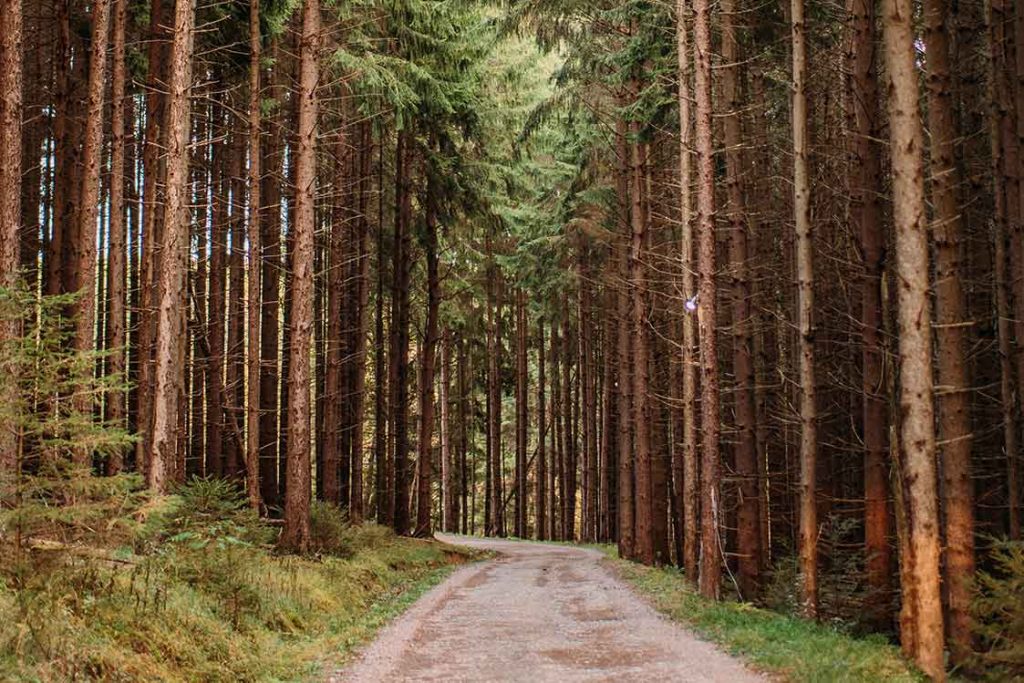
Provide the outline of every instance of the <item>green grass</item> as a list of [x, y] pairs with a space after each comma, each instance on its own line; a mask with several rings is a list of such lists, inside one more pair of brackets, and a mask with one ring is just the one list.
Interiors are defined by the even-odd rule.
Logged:
[[318, 680], [351, 657], [354, 648], [370, 640], [378, 630], [459, 565], [477, 558], [476, 554], [437, 542], [398, 538], [384, 528], [371, 525], [345, 528], [337, 554], [314, 557], [283, 555], [261, 540], [270, 529], [215, 500], [199, 515], [174, 496], [149, 507], [115, 521], [135, 525], [130, 533], [113, 534], [104, 545], [95, 536], [86, 550], [35, 551], [21, 565], [0, 556], [0, 681], [56, 681], [68, 680], [206, 682]]
[[926, 680], [901, 655], [899, 650], [881, 638], [856, 638], [820, 624], [735, 602], [713, 602], [700, 597], [680, 572], [670, 568], [651, 568], [618, 559], [614, 548], [604, 547], [604, 552], [610, 557], [616, 572], [652, 602], [655, 608], [673, 620], [684, 624], [704, 639], [718, 644], [726, 651], [748, 662], [754, 669], [795, 682], [905, 682]]

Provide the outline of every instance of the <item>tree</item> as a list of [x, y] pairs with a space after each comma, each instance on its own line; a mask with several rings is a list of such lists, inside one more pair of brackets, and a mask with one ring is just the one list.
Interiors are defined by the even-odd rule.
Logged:
[[816, 617], [818, 608], [817, 547], [818, 531], [817, 508], [817, 416], [814, 335], [814, 275], [810, 187], [808, 166], [806, 80], [807, 58], [803, 0], [793, 0], [791, 11], [793, 46], [793, 90], [792, 107], [794, 162], [794, 204], [797, 251], [797, 265], [800, 371], [800, 563], [803, 613], [809, 617]]
[[716, 301], [717, 297], [716, 272], [714, 165], [712, 134], [711, 8], [708, 0], [694, 0], [694, 45], [696, 114], [695, 119], [697, 174], [697, 208], [699, 288], [697, 306], [701, 372], [701, 417], [702, 433], [701, 482], [701, 540], [699, 586], [702, 596], [715, 599], [719, 598], [721, 573], [719, 525], [720, 503], [719, 475], [720, 465], [719, 425], [720, 421]]
[[972, 582], [975, 574], [973, 492], [971, 465], [972, 434], [969, 401], [970, 384], [967, 366], [968, 317], [961, 275], [961, 256], [962, 216], [957, 196], [960, 174], [955, 161], [955, 142], [958, 136], [950, 84], [950, 61], [945, 0], [928, 0], [925, 4], [925, 42], [927, 53], [928, 121], [931, 143], [931, 194], [934, 213], [931, 231], [935, 244], [935, 270], [937, 373], [939, 439], [942, 444], [942, 496], [944, 511], [946, 589], [948, 606], [948, 634], [954, 662], [964, 662], [971, 652], [972, 628], [971, 618]]
[[[110, 355], [107, 374], [117, 376], [125, 373], [127, 333], [126, 329], [127, 287], [127, 208], [125, 196], [128, 183], [125, 164], [126, 138], [135, 125], [126, 116], [126, 44], [127, 0], [116, 0], [113, 9], [113, 19], [111, 33], [112, 50], [111, 87], [110, 197], [108, 278], [107, 293], [107, 348]], [[118, 427], [125, 426], [126, 411], [123, 392], [113, 390], [107, 398], [104, 417], [111, 424]], [[123, 468], [123, 453], [116, 451], [107, 459], [106, 474], [118, 474]]]
[[428, 292], [427, 317], [420, 364], [421, 372], [419, 385], [420, 399], [420, 431], [419, 435], [417, 511], [414, 533], [417, 537], [432, 537], [432, 485], [434, 477], [433, 464], [434, 392], [436, 362], [439, 337], [439, 311], [442, 298], [438, 258], [438, 212], [437, 203], [438, 192], [437, 169], [430, 169], [427, 176], [424, 248], [427, 267], [427, 288]]
[[867, 555], [867, 580], [874, 594], [871, 617], [878, 628], [884, 628], [889, 618], [891, 561], [889, 539], [891, 523], [888, 509], [887, 400], [883, 378], [884, 355], [882, 309], [883, 252], [885, 239], [881, 220], [880, 155], [878, 149], [878, 93], [875, 63], [876, 21], [874, 0], [850, 0], [851, 44], [849, 57], [851, 122], [852, 135], [849, 173], [851, 222], [859, 231], [864, 271], [861, 282], [861, 335], [862, 353], [861, 384], [863, 397], [862, 426], [864, 449], [865, 551]]
[[[677, 449], [677, 457], [683, 461], [677, 472], [682, 481], [683, 556], [682, 563], [690, 580], [697, 582], [699, 556], [698, 525], [699, 503], [696, 407], [697, 379], [693, 320], [685, 305], [682, 319], [682, 378], [682, 418], [681, 449]], [[677, 56], [679, 76], [678, 99], [680, 126], [680, 160], [681, 284], [684, 301], [694, 301], [694, 279], [692, 183], [692, 137], [690, 80], [691, 76], [687, 5], [686, 0], [679, 0], [676, 9]]]
[[188, 246], [188, 140], [190, 127], [194, 7], [191, 0], [176, 0], [167, 109], [168, 148], [166, 194], [164, 205], [156, 337], [156, 360], [154, 374], [152, 453], [147, 473], [147, 482], [152, 489], [162, 493], [167, 491], [174, 478], [174, 469], [178, 459], [177, 430], [184, 370], [178, 344], [182, 342], [180, 331], [184, 326], [183, 313], [186, 307], [185, 275]]
[[943, 621], [939, 574], [939, 523], [936, 485], [931, 322], [929, 295], [929, 262], [924, 193], [923, 136], [918, 99], [912, 6], [908, 0], [886, 0], [884, 7], [884, 45], [889, 82], [890, 150], [892, 165], [898, 301], [899, 350], [901, 369], [899, 382], [901, 419], [902, 468], [907, 485], [905, 501], [908, 527], [909, 555], [900, 558], [909, 568], [904, 574], [903, 599], [908, 606], [913, 637], [912, 656], [924, 672], [936, 680], [944, 679], [943, 648]]
[[739, 507], [737, 511], [738, 579], [741, 594], [746, 599], [757, 599], [761, 563], [757, 452], [755, 425], [754, 377], [751, 296], [748, 268], [748, 225], [742, 176], [743, 172], [742, 146], [744, 142], [740, 114], [743, 105], [739, 84], [742, 79], [738, 29], [736, 25], [737, 7], [735, 0], [725, 0], [722, 4], [722, 57], [725, 63], [722, 79], [722, 95], [726, 109], [723, 125], [726, 163], [727, 211], [730, 233], [729, 256], [732, 279], [732, 326], [734, 393], [737, 439], [734, 456], [736, 473], [740, 480]]
[[[83, 145], [81, 187], [79, 198], [78, 221], [72, 245], [74, 252], [72, 279], [72, 291], [81, 292], [74, 305], [75, 327], [75, 348], [83, 353], [95, 347], [94, 329], [96, 313], [96, 299], [94, 292], [97, 268], [97, 223], [100, 201], [100, 180], [102, 163], [104, 96], [106, 81], [106, 56], [110, 19], [110, 0], [93, 0], [91, 16], [91, 50], [88, 79], [88, 100]], [[89, 396], [80, 392], [75, 398], [77, 408], [82, 414], [91, 409]], [[78, 464], [90, 463], [92, 454], [83, 449], [75, 449], [74, 458]], [[183, 138], [188, 139], [188, 117], [182, 124], [186, 127]]]
[[[0, 21], [0, 117], [0, 144], [5, 151], [0, 157], [0, 288], [11, 289], [17, 284], [18, 268], [18, 252], [17, 248], [21, 222], [21, 169], [23, 88], [22, 79], [22, 2], [14, 2], [6, 6]], [[17, 466], [17, 439], [14, 426], [5, 420], [0, 422], [0, 477], [11, 473]], [[0, 325], [0, 346], [14, 339], [20, 334], [14, 321], [6, 319]], [[0, 383], [5, 383], [10, 371], [0, 365]]]
[[260, 464], [261, 371], [262, 367], [261, 337], [262, 329], [262, 275], [261, 174], [261, 60], [260, 0], [250, 0], [249, 25], [250, 60], [249, 67], [249, 103], [248, 214], [247, 218], [249, 246], [247, 320], [248, 349], [246, 394], [247, 420], [245, 464], [247, 497], [254, 510], [261, 507]]
[[304, 552], [310, 543], [310, 454], [311, 442], [310, 353], [312, 341], [314, 282], [313, 270], [316, 190], [316, 159], [318, 102], [317, 91], [320, 43], [320, 10], [318, 0], [303, 0], [300, 46], [298, 108], [298, 135], [295, 165], [294, 248], [291, 267], [291, 298], [292, 302], [290, 362], [287, 388], [289, 417], [287, 437], [287, 485], [285, 495], [285, 524], [281, 539], [282, 547]]

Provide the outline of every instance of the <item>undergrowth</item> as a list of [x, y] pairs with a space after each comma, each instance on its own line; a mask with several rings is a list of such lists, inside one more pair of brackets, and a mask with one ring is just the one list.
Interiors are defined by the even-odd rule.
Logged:
[[700, 597], [680, 571], [670, 568], [653, 568], [618, 560], [614, 547], [604, 547], [606, 554], [614, 560], [616, 570], [660, 611], [672, 619], [683, 623], [703, 638], [721, 645], [724, 649], [748, 662], [756, 669], [788, 681], [811, 682], [896, 682], [925, 681], [901, 656], [899, 650], [880, 637], [855, 638], [833, 627], [737, 602], [713, 602]]
[[[465, 552], [434, 542], [399, 539], [381, 526], [351, 526], [337, 513], [319, 507], [313, 516], [318, 555], [307, 557], [277, 555], [272, 545], [277, 531], [250, 513], [239, 490], [224, 481], [195, 481], [173, 496], [150, 500], [136, 476], [102, 478], [103, 486], [57, 510], [27, 519], [25, 509], [46, 510], [42, 497], [33, 505], [0, 511], [0, 531], [18, 526], [33, 531], [20, 537], [20, 551], [14, 552], [10, 532], [0, 536], [0, 681], [294, 681], [314, 677], [328, 664], [342, 661], [350, 648], [370, 638], [375, 630], [414, 596], [443, 577], [452, 565], [469, 558]], [[89, 533], [68, 533], [68, 527], [78, 528], [88, 518]], [[78, 504], [92, 511], [86, 518], [72, 514]]]

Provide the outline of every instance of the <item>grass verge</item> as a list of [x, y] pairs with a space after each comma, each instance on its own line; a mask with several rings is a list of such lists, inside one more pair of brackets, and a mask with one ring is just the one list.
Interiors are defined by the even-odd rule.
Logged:
[[788, 681], [813, 683], [854, 682], [876, 683], [882, 681], [893, 683], [927, 680], [902, 657], [898, 649], [881, 638], [856, 638], [821, 624], [735, 602], [713, 602], [700, 597], [681, 573], [673, 568], [651, 568], [618, 559], [614, 547], [602, 547], [617, 574], [629, 583], [659, 611], [675, 621], [681, 622], [700, 636], [719, 645], [726, 651], [746, 661], [755, 669]]
[[110, 531], [102, 544], [96, 533], [83, 538], [89, 543], [36, 543], [16, 562], [12, 553], [0, 558], [0, 681], [126, 681], [206, 682], [323, 680], [323, 673], [344, 663], [355, 647], [370, 640], [379, 629], [460, 564], [476, 559], [472, 552], [437, 542], [400, 538], [379, 526], [339, 527], [315, 522], [314, 534], [326, 527], [334, 552], [306, 557], [279, 554], [267, 540], [274, 532], [218, 491], [205, 491], [216, 484], [197, 484], [176, 497], [146, 501], [127, 515], [107, 517]]

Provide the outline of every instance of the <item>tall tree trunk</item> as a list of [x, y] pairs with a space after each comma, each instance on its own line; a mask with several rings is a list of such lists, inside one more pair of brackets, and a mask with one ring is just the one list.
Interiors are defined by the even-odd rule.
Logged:
[[617, 288], [616, 306], [617, 320], [617, 388], [616, 407], [619, 418], [618, 429], [618, 549], [620, 557], [633, 558], [635, 551], [636, 535], [633, 473], [634, 467], [632, 429], [632, 396], [630, 318], [630, 298], [626, 286], [629, 274], [629, 190], [627, 128], [625, 121], [621, 118], [616, 121], [616, 185], [619, 210], [619, 226], [622, 237], [614, 242], [617, 256], [620, 281]]
[[[158, 294], [159, 261], [158, 254], [161, 241], [160, 182], [164, 175], [162, 151], [166, 146], [165, 138], [169, 129], [168, 120], [169, 97], [165, 92], [167, 65], [166, 43], [174, 41], [167, 36], [164, 0], [153, 0], [150, 9], [149, 43], [147, 53], [148, 66], [145, 111], [146, 124], [143, 157], [143, 215], [139, 293], [139, 322], [137, 350], [138, 354], [137, 426], [140, 436], [136, 446], [136, 467], [145, 473], [153, 448], [153, 429], [155, 393], [154, 354], [158, 312], [154, 301]], [[58, 269], [60, 259], [54, 259]]]
[[1011, 237], [1020, 218], [1019, 181], [1019, 141], [1016, 135], [1015, 111], [1010, 102], [1011, 86], [1008, 79], [1006, 26], [1009, 22], [1005, 0], [992, 0], [986, 4], [988, 16], [989, 69], [991, 149], [995, 206], [995, 229], [994, 268], [1000, 366], [1001, 404], [1003, 420], [1004, 448], [1007, 464], [1009, 534], [1012, 539], [1020, 539], [1021, 524], [1019, 514], [1017, 461], [1019, 457], [1018, 426], [1012, 343], [1012, 316], [1010, 300], [1010, 282], [1007, 266]]
[[152, 453], [147, 473], [147, 483], [156, 493], [165, 493], [173, 477], [178, 445], [177, 430], [180, 406], [179, 399], [184, 378], [184, 370], [178, 348], [186, 305], [185, 277], [189, 243], [188, 186], [188, 154], [194, 15], [193, 0], [176, 0], [167, 107], [167, 178], [163, 219], [156, 336], [156, 362], [154, 370]]
[[460, 485], [462, 526], [461, 530], [463, 535], [468, 534], [470, 529], [469, 519], [472, 515], [475, 519], [475, 448], [474, 450], [472, 478], [474, 491], [474, 503], [471, 510], [469, 503], [470, 499], [469, 485], [470, 479], [469, 463], [467, 459], [469, 447], [469, 436], [470, 432], [467, 427], [467, 422], [470, 418], [469, 401], [469, 388], [467, 384], [467, 366], [469, 361], [464, 339], [460, 334], [457, 345], [458, 387], [459, 435]]
[[261, 369], [262, 364], [261, 343], [262, 248], [261, 203], [261, 46], [262, 41], [259, 0], [250, 0], [249, 25], [250, 56], [249, 97], [248, 223], [249, 255], [247, 284], [248, 290], [247, 308], [248, 322], [246, 453], [245, 457], [246, 491], [250, 506], [257, 511], [261, 507], [260, 460]]
[[[1021, 145], [1024, 140], [1024, 9], [1015, 1], [1011, 7], [1014, 30], [1014, 36], [1005, 36], [1005, 46], [1008, 76], [1013, 77], [1013, 85], [1007, 89], [1014, 95], [1015, 113], [1007, 123], [1015, 126], [1016, 138], [1013, 144], [1016, 148], [1016, 163], [1013, 172], [1017, 193], [1008, 212], [1011, 218], [1009, 222], [1009, 255], [1011, 266], [1011, 273], [1014, 333], [1017, 344], [1015, 357], [1017, 382], [1021, 383], [1024, 376], [1024, 156], [1021, 152]], [[1017, 524], [1011, 524], [1014, 539], [1020, 539], [1020, 525], [1019, 514], [1020, 496], [1017, 459], [1012, 463], [1013, 481], [1009, 483], [1009, 501]], [[1020, 421], [1024, 416], [1024, 403], [1018, 394], [1016, 418]], [[1008, 7], [1004, 12], [1004, 16], [1010, 12]], [[1010, 56], [1014, 59], [1011, 65]]]
[[492, 275], [491, 280], [492, 305], [488, 307], [490, 311], [490, 333], [488, 345], [488, 391], [490, 399], [489, 422], [490, 504], [490, 526], [489, 535], [502, 536], [506, 534], [502, 486], [503, 455], [502, 450], [502, 391], [500, 354], [502, 350], [501, 334], [502, 330], [502, 288], [500, 267], [495, 263], [489, 241], [488, 256]]
[[563, 454], [562, 487], [563, 540], [575, 542], [576, 476], [576, 447], [575, 416], [577, 403], [574, 399], [572, 376], [572, 342], [570, 314], [567, 297], [563, 299], [561, 345], [560, 350], [561, 368], [563, 375], [561, 384], [563, 425], [563, 441], [562, 450]]
[[346, 352], [344, 341], [344, 300], [347, 289], [347, 236], [345, 227], [348, 216], [345, 186], [352, 181], [348, 174], [347, 147], [350, 143], [342, 127], [336, 134], [334, 184], [335, 205], [332, 214], [328, 253], [326, 343], [324, 394], [324, 423], [319, 435], [322, 440], [323, 468], [321, 475], [324, 500], [338, 506], [343, 505], [340, 476], [340, 459], [344, 457], [341, 442], [342, 423], [344, 419], [344, 388], [343, 374]]
[[370, 163], [372, 152], [372, 128], [368, 122], [360, 126], [361, 137], [360, 152], [360, 171], [358, 183], [359, 203], [355, 241], [357, 262], [354, 270], [356, 274], [356, 302], [353, 356], [352, 403], [352, 416], [353, 422], [351, 456], [350, 520], [358, 525], [364, 517], [363, 459], [366, 392], [366, 344], [367, 340], [369, 289], [369, 224], [367, 216], [369, 195]]
[[[125, 369], [127, 282], [127, 264], [125, 144], [132, 122], [126, 118], [126, 44], [127, 0], [115, 0], [113, 11], [112, 41], [110, 188], [109, 251], [107, 272], [108, 282], [107, 332], [108, 374], [115, 377], [121, 382]], [[124, 393], [115, 387], [106, 398], [104, 419], [112, 425], [126, 427]], [[107, 475], [118, 474], [123, 468], [123, 451], [117, 450], [108, 456], [105, 468]]]
[[936, 484], [931, 325], [929, 298], [929, 264], [922, 153], [923, 135], [920, 117], [912, 5], [908, 0], [884, 0], [884, 40], [889, 85], [890, 147], [892, 159], [894, 217], [899, 309], [901, 443], [904, 456], [903, 471], [908, 483], [908, 534], [910, 555], [901, 559], [911, 564], [903, 586], [904, 600], [912, 602], [916, 633], [914, 659], [926, 674], [937, 680], [944, 680], [943, 625], [939, 570], [939, 523]]
[[228, 268], [227, 333], [225, 389], [226, 396], [224, 401], [226, 422], [231, 426], [225, 449], [225, 476], [242, 483], [245, 453], [244, 435], [233, 428], [236, 424], [244, 429], [244, 405], [245, 325], [244, 299], [245, 277], [244, 259], [245, 205], [245, 180], [243, 172], [245, 152], [245, 140], [239, 131], [232, 129], [228, 145], [228, 179], [230, 190], [230, 241], [228, 247]]
[[799, 414], [801, 431], [800, 444], [800, 565], [802, 610], [805, 616], [815, 619], [818, 609], [817, 543], [818, 537], [817, 500], [817, 411], [815, 371], [814, 280], [813, 246], [810, 210], [811, 202], [808, 163], [808, 116], [806, 90], [807, 55], [803, 0], [792, 0], [791, 13], [793, 48], [793, 78], [792, 114], [794, 161], [794, 199], [798, 301], [798, 315], [800, 395]]
[[868, 617], [878, 629], [883, 629], [890, 618], [891, 556], [889, 541], [891, 523], [888, 507], [888, 487], [886, 386], [883, 380], [882, 291], [884, 236], [881, 221], [881, 176], [878, 143], [878, 92], [875, 62], [875, 0], [850, 0], [851, 46], [849, 57], [851, 126], [853, 130], [849, 162], [850, 215], [853, 226], [859, 232], [864, 271], [861, 283], [861, 334], [862, 356], [861, 382], [863, 407], [861, 419], [864, 448], [864, 521], [867, 582], [871, 589]]
[[218, 101], [214, 101], [212, 109], [214, 113], [212, 160], [211, 174], [214, 206], [212, 216], [209, 292], [209, 307], [207, 332], [209, 343], [206, 401], [206, 422], [207, 474], [219, 477], [225, 475], [224, 458], [224, 356], [227, 255], [228, 186], [226, 181], [225, 142], [215, 139], [223, 134], [219, 127], [223, 124], [222, 108]]
[[391, 370], [385, 367], [384, 287], [384, 141], [381, 140], [378, 162], [378, 215], [376, 251], [377, 255], [375, 307], [375, 345], [374, 366], [375, 388], [374, 431], [375, 491], [376, 519], [379, 524], [390, 526], [392, 519], [393, 502], [389, 495], [387, 428], [388, 419], [386, 402]]
[[716, 308], [717, 288], [715, 279], [716, 263], [714, 168], [712, 133], [711, 8], [709, 0], [694, 0], [694, 48], [696, 119], [695, 125], [698, 180], [697, 206], [699, 290], [697, 303], [701, 368], [702, 453], [701, 464], [701, 547], [699, 581], [700, 592], [705, 597], [717, 599], [720, 593], [721, 565], [719, 527], [720, 495], [720, 446], [719, 442], [720, 418], [717, 345], [717, 313]]
[[310, 400], [310, 355], [312, 340], [314, 285], [313, 267], [315, 243], [316, 157], [318, 102], [316, 90], [319, 76], [320, 22], [319, 0], [303, 0], [299, 76], [298, 132], [295, 165], [295, 196], [293, 229], [294, 235], [294, 250], [291, 267], [292, 297], [290, 361], [288, 387], [287, 484], [285, 498], [285, 523], [281, 538], [281, 546], [301, 552], [307, 550], [310, 540], [310, 505], [311, 501], [310, 440], [311, 405]]
[[[78, 223], [73, 242], [74, 258], [72, 268], [73, 291], [79, 294], [74, 306], [75, 323], [75, 348], [82, 353], [94, 350], [94, 328], [96, 323], [97, 227], [100, 206], [103, 145], [103, 121], [108, 37], [110, 20], [110, 0], [93, 0], [91, 15], [91, 50], [88, 75], [87, 110], [85, 122], [81, 184], [78, 211]], [[74, 399], [75, 408], [82, 416], [93, 411], [93, 396], [88, 392], [77, 392]], [[92, 452], [82, 446], [73, 449], [73, 458], [77, 465], [91, 465]], [[186, 113], [184, 138], [189, 137]]]
[[737, 516], [738, 570], [737, 581], [743, 599], [752, 600], [758, 597], [761, 559], [757, 481], [758, 477], [755, 426], [754, 380], [751, 297], [748, 261], [748, 222], [742, 178], [743, 170], [742, 147], [744, 142], [740, 117], [743, 105], [740, 92], [740, 70], [741, 58], [737, 33], [737, 0], [724, 0], [722, 7], [722, 57], [724, 64], [722, 79], [722, 97], [726, 108], [723, 125], [724, 134], [729, 227], [730, 231], [729, 252], [731, 276], [733, 363], [735, 381], [734, 400], [737, 437], [734, 454], [736, 475], [739, 480], [739, 498]]
[[[22, 60], [23, 10], [20, 0], [6, 5], [0, 17], [0, 149], [6, 150], [0, 157], [0, 287], [12, 288], [17, 284], [19, 252], [18, 248], [21, 223], [22, 105], [23, 101]], [[18, 445], [14, 424], [0, 424], [0, 478], [13, 473], [18, 463]], [[20, 331], [14, 320], [2, 320], [0, 324], [0, 346], [18, 337]], [[9, 369], [0, 366], [0, 390], [7, 391], [7, 380], [10, 376]]]
[[[280, 290], [282, 269], [281, 228], [283, 168], [282, 113], [278, 111], [268, 125], [268, 134], [263, 136], [261, 170], [263, 171], [260, 196], [265, 209], [260, 215], [262, 252], [261, 283], [262, 288], [260, 346], [262, 365], [260, 376], [260, 431], [259, 436], [261, 496], [265, 506], [274, 507], [280, 505], [278, 430], [278, 419], [280, 334], [279, 330], [281, 297]], [[272, 78], [270, 96], [276, 99], [283, 97], [281, 84], [283, 68], [278, 68]], [[281, 48], [276, 41], [271, 50], [274, 60], [279, 59]]]
[[535, 499], [536, 507], [535, 537], [540, 541], [548, 540], [547, 491], [547, 461], [546, 444], [547, 422], [545, 360], [545, 346], [544, 321], [540, 318], [537, 325], [537, 358], [538, 376], [536, 409], [538, 418], [537, 466], [535, 479], [536, 487]]
[[517, 538], [527, 538], [527, 510], [528, 506], [527, 467], [528, 410], [527, 339], [528, 334], [525, 295], [522, 289], [516, 289], [516, 450], [515, 534]]
[[551, 359], [553, 422], [554, 426], [553, 433], [552, 452], [554, 460], [552, 471], [551, 496], [552, 532], [552, 540], [565, 540], [565, 502], [566, 498], [565, 485], [564, 421], [563, 416], [566, 411], [561, 385], [561, 344], [557, 320], [553, 317], [551, 323]]
[[967, 367], [968, 326], [965, 294], [962, 285], [961, 253], [962, 221], [957, 195], [960, 173], [955, 161], [955, 146], [957, 134], [950, 81], [951, 77], [946, 0], [925, 0], [925, 39], [928, 74], [928, 121], [931, 143], [931, 187], [934, 216], [932, 228], [935, 244], [936, 272], [936, 326], [939, 440], [942, 445], [942, 494], [944, 510], [946, 588], [949, 640], [954, 663], [962, 663], [971, 653], [972, 626], [970, 610], [972, 597], [971, 584], [975, 573], [973, 498], [971, 474], [971, 431], [969, 398], [970, 384]]
[[207, 319], [207, 293], [209, 276], [208, 247], [208, 237], [211, 231], [208, 199], [211, 184], [210, 171], [210, 151], [212, 144], [210, 130], [210, 105], [207, 100], [195, 105], [193, 132], [195, 141], [191, 166], [192, 199], [195, 215], [200, 217], [196, 222], [196, 265], [189, 287], [192, 311], [190, 331], [191, 342], [189, 349], [191, 356], [191, 367], [189, 392], [191, 416], [190, 448], [185, 475], [186, 480], [196, 477], [205, 477], [205, 426], [204, 409], [208, 370], [207, 354], [209, 346]]
[[[694, 582], [698, 581], [699, 536], [698, 531], [699, 497], [696, 407], [697, 381], [693, 317], [686, 303], [682, 318], [682, 407], [682, 442], [678, 456], [682, 461], [682, 466], [678, 468], [682, 481], [683, 556], [682, 563], [689, 579]], [[680, 126], [680, 197], [682, 293], [687, 303], [695, 299], [694, 275], [695, 269], [693, 247], [692, 168], [691, 148], [693, 143], [691, 116], [690, 59], [687, 8], [687, 0], [678, 0], [676, 11], [677, 48], [679, 75], [678, 91]]]
[[410, 520], [410, 500], [411, 478], [408, 436], [409, 308], [411, 255], [410, 225], [411, 207], [411, 131], [403, 129], [399, 134], [396, 156], [396, 206], [393, 266], [391, 334], [391, 410], [394, 468], [394, 530], [400, 534], [409, 534]]
[[434, 388], [439, 326], [439, 311], [441, 300], [438, 254], [436, 169], [428, 169], [426, 198], [425, 237], [424, 241], [427, 271], [427, 317], [420, 366], [420, 430], [419, 437], [417, 509], [415, 535], [421, 538], [432, 537], [431, 511], [433, 475], [433, 435], [435, 411]]
[[[654, 564], [653, 508], [652, 491], [652, 458], [651, 435], [653, 414], [648, 393], [649, 373], [649, 352], [647, 344], [647, 306], [645, 254], [647, 239], [647, 218], [643, 198], [643, 169], [642, 146], [637, 142], [630, 144], [631, 164], [631, 240], [629, 260], [633, 360], [632, 365], [632, 416], [635, 432], [635, 558], [646, 565]], [[638, 125], [633, 124], [632, 134], [637, 137], [640, 132]]]
[[458, 533], [458, 501], [456, 493], [455, 466], [451, 444], [450, 413], [450, 397], [451, 335], [450, 330], [446, 329], [441, 333], [440, 390], [440, 444], [441, 452], [440, 461], [442, 470], [441, 477], [441, 493], [442, 527], [446, 533]]

